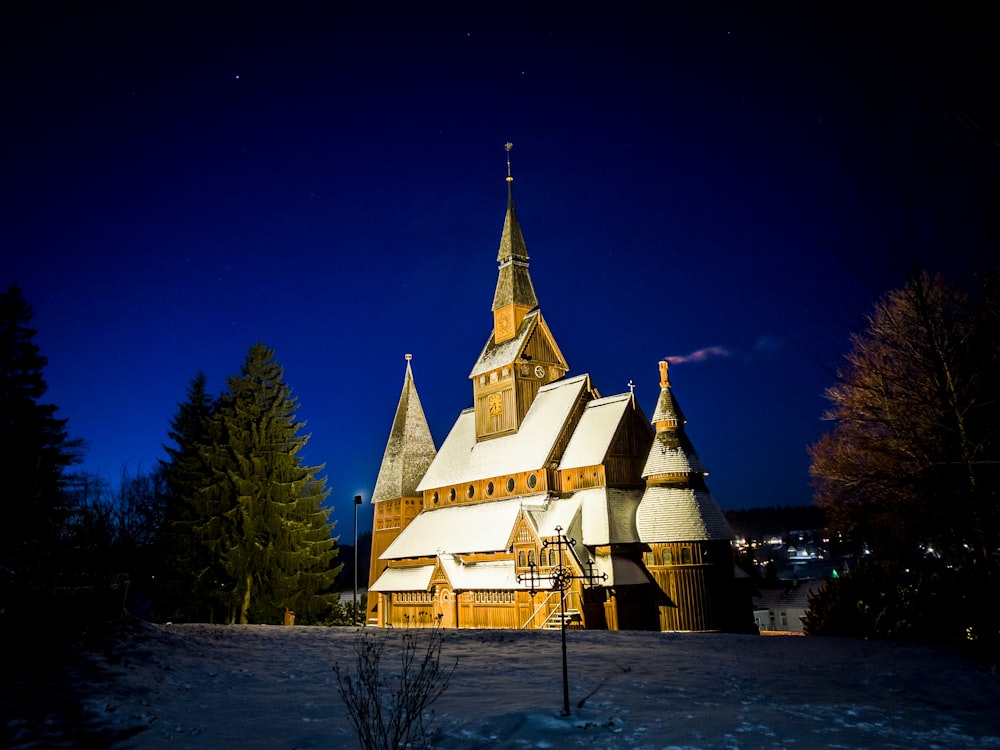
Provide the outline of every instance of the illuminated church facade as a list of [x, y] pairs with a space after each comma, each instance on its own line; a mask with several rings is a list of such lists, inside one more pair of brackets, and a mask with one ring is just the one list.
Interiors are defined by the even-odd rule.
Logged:
[[631, 392], [602, 397], [587, 374], [573, 376], [541, 312], [528, 270], [528, 254], [517, 217], [508, 173], [508, 201], [499, 248], [492, 331], [471, 370], [472, 406], [461, 412], [439, 449], [435, 446], [420, 402], [408, 354], [403, 386], [372, 498], [374, 513], [367, 622], [381, 627], [528, 628], [571, 626], [586, 628], [745, 632], [752, 623], [749, 593], [735, 573], [731, 529], [705, 484], [706, 471], [684, 431], [684, 418], [672, 391], [667, 362], [659, 362], [660, 395], [652, 419], [646, 418]]

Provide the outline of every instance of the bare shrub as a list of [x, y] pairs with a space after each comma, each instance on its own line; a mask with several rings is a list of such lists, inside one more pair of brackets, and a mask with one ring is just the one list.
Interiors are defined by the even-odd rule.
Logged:
[[[427, 747], [428, 735], [426, 711], [449, 685], [455, 666], [441, 667], [441, 649], [444, 635], [439, 626], [427, 629], [409, 630], [400, 633], [385, 629], [376, 634], [359, 630], [353, 644], [356, 660], [354, 672], [341, 668], [339, 663], [334, 666], [338, 684], [338, 689], [364, 750], [395, 750]], [[389, 640], [399, 643], [399, 670], [393, 671], [382, 664]]]

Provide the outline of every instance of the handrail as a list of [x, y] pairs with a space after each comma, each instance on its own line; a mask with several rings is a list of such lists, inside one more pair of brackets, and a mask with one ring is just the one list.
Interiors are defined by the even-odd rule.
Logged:
[[[531, 614], [528, 619], [521, 627], [521, 630], [525, 628], [544, 606], [548, 604], [552, 597], [561, 593], [563, 597], [563, 611], [567, 614], [574, 612], [580, 613], [582, 609], [582, 603], [579, 592], [571, 590], [561, 592], [557, 590], [551, 591], [548, 595]], [[560, 609], [555, 607], [546, 617], [542, 624], [543, 629], [548, 622], [560, 615]], [[574, 597], [577, 601], [577, 609], [572, 609], [572, 601]]]
[[[563, 604], [562, 611], [559, 609], [553, 609], [546, 618], [542, 625], [543, 629], [551, 620], [560, 618], [560, 615], [570, 615], [575, 612], [580, 615], [582, 608], [582, 604], [579, 592], [572, 590], [563, 591]], [[576, 609], [572, 608], [572, 599], [575, 597], [578, 603]]]
[[520, 629], [524, 629], [540, 611], [549, 601], [555, 595], [561, 592], [555, 591], [551, 591], [548, 595], [531, 614], [527, 620], [522, 625]]

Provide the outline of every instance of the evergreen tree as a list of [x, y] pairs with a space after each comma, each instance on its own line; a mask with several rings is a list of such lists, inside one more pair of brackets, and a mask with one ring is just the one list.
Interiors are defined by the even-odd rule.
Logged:
[[23, 597], [38, 593], [40, 588], [53, 583], [68, 567], [64, 558], [63, 541], [71, 509], [66, 498], [66, 468], [79, 460], [81, 442], [68, 438], [65, 419], [56, 418], [56, 405], [40, 403], [48, 387], [42, 373], [47, 361], [33, 340], [37, 332], [30, 327], [32, 311], [18, 286], [12, 285], [6, 293], [0, 293], [0, 507], [4, 521], [0, 526], [0, 594], [5, 620]]
[[322, 467], [306, 467], [298, 454], [309, 438], [297, 434], [304, 425], [294, 420], [297, 403], [283, 379], [283, 371], [272, 350], [259, 343], [250, 348], [240, 375], [231, 377], [212, 420], [212, 443], [202, 451], [203, 463], [211, 469], [213, 479], [204, 496], [210, 515], [202, 520], [199, 537], [208, 544], [212, 558], [220, 561], [229, 579], [227, 590], [228, 620], [241, 622], [280, 622], [286, 608], [294, 611], [305, 621], [317, 621], [337, 597], [331, 589], [339, 569], [333, 565], [336, 554], [329, 515], [321, 506], [326, 497], [325, 478], [316, 477]]
[[225, 575], [220, 563], [209, 554], [207, 544], [198, 535], [199, 530], [210, 526], [211, 512], [206, 491], [212, 483], [210, 468], [204, 463], [205, 451], [212, 441], [212, 418], [216, 401], [207, 391], [207, 375], [199, 371], [188, 386], [186, 401], [179, 404], [167, 434], [174, 444], [163, 446], [170, 460], [160, 462], [166, 485], [166, 503], [163, 527], [159, 538], [158, 607], [170, 618], [180, 617], [196, 620], [216, 620], [212, 605], [216, 600]]

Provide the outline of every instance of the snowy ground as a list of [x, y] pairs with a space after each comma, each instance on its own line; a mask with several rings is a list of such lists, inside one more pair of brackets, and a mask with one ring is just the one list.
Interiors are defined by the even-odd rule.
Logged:
[[[1000, 748], [1000, 680], [945, 652], [894, 644], [823, 638], [570, 631], [568, 637], [571, 716], [562, 718], [561, 650], [558, 631], [461, 631], [446, 632], [441, 660], [458, 663], [449, 688], [434, 706], [434, 748], [782, 748]], [[337, 692], [333, 664], [353, 669], [353, 628], [181, 625], [160, 627], [143, 625], [131, 640], [74, 672], [62, 689], [77, 681], [84, 708], [75, 726], [59, 728], [57, 719], [47, 740], [25, 718], [6, 717], [5, 739], [17, 748], [91, 746], [159, 750], [193, 748], [357, 748], [357, 738]]]

